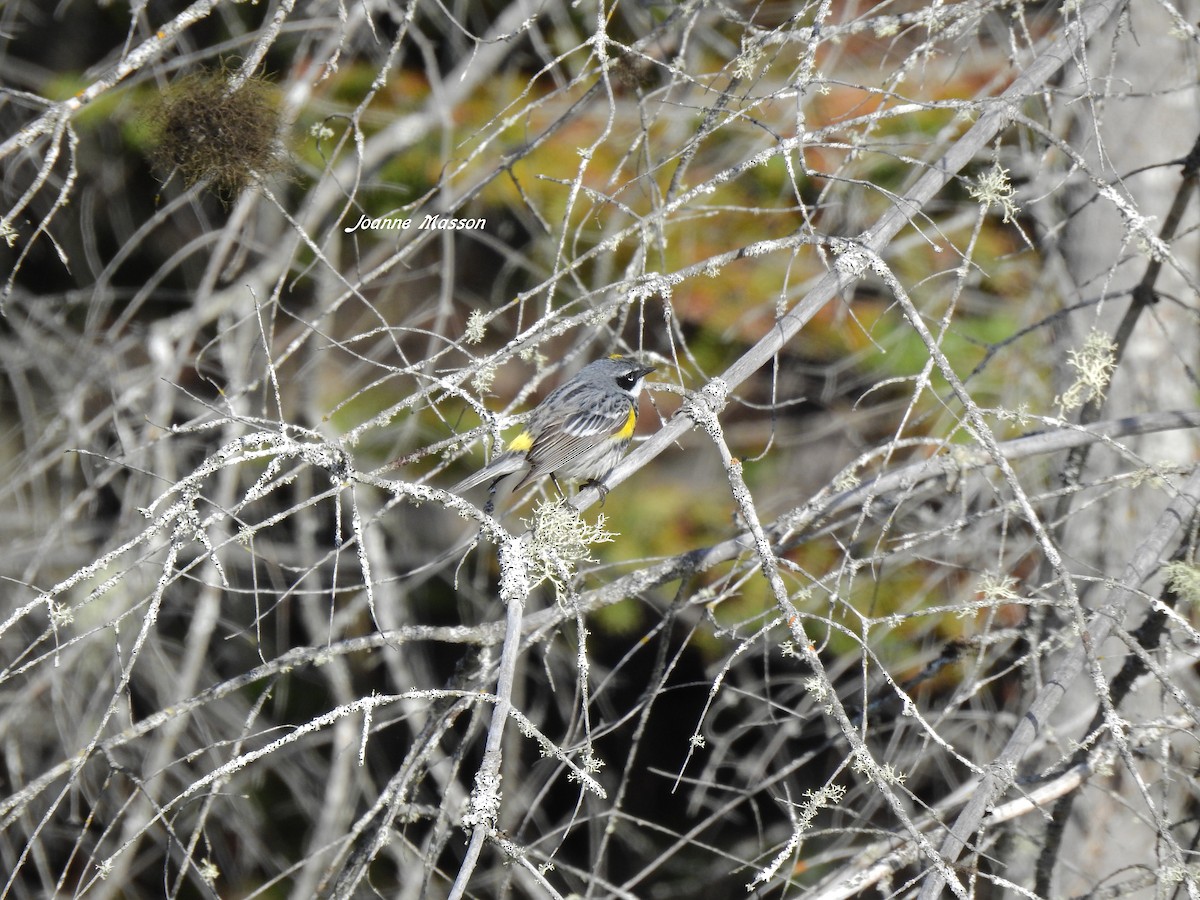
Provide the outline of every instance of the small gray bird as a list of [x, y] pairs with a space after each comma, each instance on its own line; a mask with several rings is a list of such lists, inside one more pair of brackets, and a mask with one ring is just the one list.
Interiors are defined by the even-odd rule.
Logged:
[[534, 408], [526, 426], [490, 464], [457, 484], [450, 490], [457, 494], [490, 480], [492, 493], [501, 479], [517, 473], [524, 473], [513, 489], [544, 476], [549, 476], [561, 493], [558, 477], [597, 487], [603, 496], [607, 491], [602, 482], [620, 460], [631, 442], [638, 418], [638, 401], [644, 378], [655, 369], [619, 355], [593, 361], [552, 392]]

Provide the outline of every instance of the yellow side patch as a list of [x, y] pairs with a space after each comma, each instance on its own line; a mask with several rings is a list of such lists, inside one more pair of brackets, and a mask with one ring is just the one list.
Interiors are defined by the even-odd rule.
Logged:
[[532, 436], [528, 430], [522, 432], [509, 443], [508, 450], [518, 452], [526, 452], [531, 449], [533, 442]]
[[636, 406], [631, 406], [628, 416], [622, 428], [613, 435], [613, 439], [623, 440], [630, 439], [635, 431], [638, 416]]

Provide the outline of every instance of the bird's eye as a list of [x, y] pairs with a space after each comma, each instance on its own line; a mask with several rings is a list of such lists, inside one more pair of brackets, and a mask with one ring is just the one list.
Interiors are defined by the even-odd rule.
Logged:
[[635, 372], [626, 375], [618, 376], [616, 379], [618, 386], [624, 390], [633, 390], [637, 384], [639, 379]]

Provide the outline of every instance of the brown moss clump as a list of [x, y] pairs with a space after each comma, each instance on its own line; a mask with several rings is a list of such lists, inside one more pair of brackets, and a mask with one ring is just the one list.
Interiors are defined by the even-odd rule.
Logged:
[[188, 75], [171, 85], [161, 96], [149, 115], [155, 143], [154, 162], [171, 174], [178, 173], [189, 186], [205, 180], [222, 196], [234, 195], [254, 179], [283, 169], [285, 158], [279, 139], [280, 113], [278, 93], [269, 81], [257, 76], [246, 79], [240, 87], [232, 90], [228, 72], [212, 70]]
[[646, 89], [655, 85], [658, 81], [658, 73], [652, 60], [627, 49], [624, 49], [616, 56], [612, 71], [618, 86], [627, 90]]

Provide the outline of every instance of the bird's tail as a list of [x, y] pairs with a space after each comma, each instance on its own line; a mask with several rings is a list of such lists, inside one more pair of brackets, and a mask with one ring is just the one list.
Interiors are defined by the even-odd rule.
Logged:
[[450, 488], [451, 493], [459, 494], [485, 482], [495, 481], [508, 475], [521, 471], [527, 465], [523, 454], [506, 452], [499, 455], [489, 464]]

